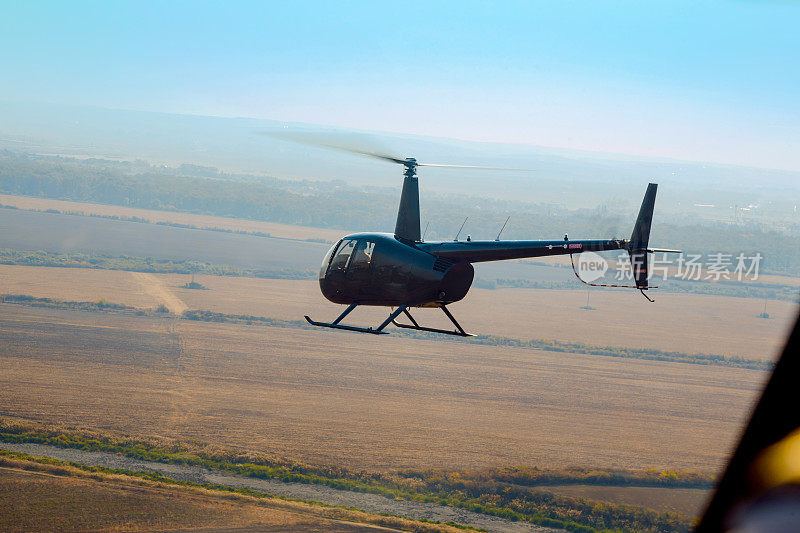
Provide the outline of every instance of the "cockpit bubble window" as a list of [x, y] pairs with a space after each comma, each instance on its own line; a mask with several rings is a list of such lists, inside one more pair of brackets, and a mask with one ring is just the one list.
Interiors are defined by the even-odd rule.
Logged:
[[331, 247], [325, 255], [322, 262], [321, 268], [321, 272], [325, 272], [331, 262], [333, 256], [335, 252], [338, 248], [342, 242], [342, 239], [335, 244]]
[[345, 270], [355, 247], [356, 241], [352, 239], [345, 239], [338, 248], [335, 256], [331, 262], [330, 270]]

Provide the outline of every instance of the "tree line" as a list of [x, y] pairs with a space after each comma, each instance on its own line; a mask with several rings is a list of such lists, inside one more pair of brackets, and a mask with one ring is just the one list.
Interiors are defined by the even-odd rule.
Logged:
[[[0, 151], [0, 193], [222, 216], [306, 226], [352, 230], [393, 231], [399, 195], [395, 190], [350, 187], [340, 181], [296, 182], [218, 173], [216, 177], [180, 174], [181, 169], [166, 170], [139, 164], [129, 168], [110, 162], [106, 165], [69, 158], [56, 158]], [[601, 206], [596, 209], [553, 210], [551, 206], [535, 204], [512, 204], [465, 196], [428, 194], [422, 197], [423, 227], [430, 223], [427, 239], [452, 239], [465, 216], [470, 216], [463, 233], [475, 238], [494, 239], [507, 215], [512, 217], [502, 236], [508, 239], [558, 239], [566, 233], [581, 238], [627, 238], [633, 223]], [[651, 243], [692, 253], [760, 253], [765, 257], [762, 266], [765, 271], [800, 274], [800, 235], [752, 224], [744, 226], [718, 222], [684, 224], [657, 220], [653, 228]]]

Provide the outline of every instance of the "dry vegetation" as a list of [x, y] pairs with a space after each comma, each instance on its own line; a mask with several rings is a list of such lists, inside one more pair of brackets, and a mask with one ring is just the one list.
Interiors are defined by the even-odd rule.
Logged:
[[759, 371], [451, 343], [446, 341], [360, 336], [319, 330], [202, 323], [31, 308], [2, 304], [0, 308], [0, 342], [4, 347], [0, 364], [0, 414], [14, 418], [105, 430], [119, 434], [189, 438], [240, 449], [266, 452], [324, 464], [371, 469], [442, 467], [464, 469], [516, 465], [595, 465], [599, 467], [692, 469], [713, 472], [721, 465], [766, 374]]
[[[541, 338], [603, 346], [647, 348], [688, 353], [706, 353], [750, 359], [775, 359], [798, 312], [797, 303], [777, 301], [769, 302], [770, 320], [758, 319], [764, 303], [760, 300], [705, 295], [664, 293], [656, 295], [657, 302], [653, 305], [634, 293], [609, 290], [593, 292], [592, 300], [595, 311], [582, 310], [586, 296], [586, 291], [518, 289], [489, 290], [472, 289], [466, 299], [452, 306], [453, 311], [465, 327], [472, 332], [497, 335], [525, 340]], [[0, 293], [28, 295], [78, 301], [106, 300], [137, 307], [152, 308], [165, 303], [176, 310], [185, 307], [231, 314], [246, 314], [298, 321], [305, 313], [317, 318], [334, 318], [342, 309], [324, 300], [315, 281], [279, 280], [198, 275], [196, 280], [211, 290], [203, 291], [182, 288], [190, 276], [175, 274], [149, 274], [143, 278], [131, 272], [0, 265]], [[380, 322], [386, 311], [382, 308], [356, 310], [348, 320], [367, 323]], [[422, 309], [415, 314], [424, 321], [445, 326], [441, 312]], [[158, 297], [166, 289], [173, 297]]]
[[671, 511], [687, 516], [698, 516], [703, 510], [710, 493], [707, 489], [680, 488], [640, 487], [581, 485], [569, 485], [553, 486], [546, 486], [547, 491], [560, 495], [615, 504], [623, 504], [634, 505], [661, 511]]
[[356, 511], [316, 506], [303, 503], [222, 493], [198, 488], [181, 487], [115, 474], [90, 473], [68, 466], [54, 466], [23, 460], [0, 458], [0, 520], [0, 530], [8, 532], [41, 531], [142, 531], [183, 529], [228, 530], [261, 532], [318, 531], [345, 533], [388, 531], [448, 532], [457, 530], [448, 526], [427, 524], [401, 519], [376, 516]]
[[[144, 440], [115, 439], [93, 433], [69, 434], [35, 425], [22, 426], [0, 422], [0, 439], [15, 442], [45, 442], [68, 450], [57, 459], [37, 458], [17, 452], [0, 452], [0, 465], [4, 460], [2, 456], [43, 462], [56, 467], [73, 466], [90, 473], [118, 474], [183, 486], [195, 486], [208, 478], [198, 472], [191, 474], [189, 480], [181, 469], [202, 467], [217, 472], [230, 472], [253, 479], [250, 485], [244, 478], [228, 477], [226, 482], [218, 477], [211, 483], [223, 483], [229, 487], [201, 485], [207, 488], [251, 496], [272, 497], [258, 491], [259, 480], [274, 479], [324, 485], [354, 492], [349, 503], [370, 505], [368, 500], [359, 499], [362, 493], [379, 494], [398, 502], [409, 501], [425, 505], [435, 503], [426, 510], [425, 517], [452, 516], [440, 506], [456, 507], [471, 511], [464, 515], [454, 515], [469, 522], [475, 512], [583, 533], [608, 533], [612, 531], [687, 532], [690, 521], [685, 515], [556, 495], [539, 487], [529, 488], [528, 483], [544, 482], [548, 479], [632, 482], [649, 482], [666, 489], [699, 483], [708, 487], [708, 479], [696, 473], [667, 471], [629, 471], [509, 469], [485, 470], [481, 472], [405, 471], [386, 473], [348, 471], [339, 467], [321, 467], [252, 454], [241, 454], [218, 450], [210, 454], [201, 450], [197, 444], [175, 442], [166, 448]], [[142, 460], [148, 463], [126, 463], [115, 457], [115, 468], [67, 463], [63, 460], [83, 461], [82, 451], [88, 455], [84, 458], [93, 464], [98, 454], [84, 450], [95, 450]], [[511, 526], [513, 530], [530, 530], [525, 526], [514, 528], [510, 523], [482, 517], [481, 526]], [[411, 507], [393, 508], [397, 512], [414, 512], [420, 509], [412, 502]], [[124, 469], [129, 467], [155, 469], [155, 473]], [[520, 480], [522, 486], [509, 483], [508, 474]], [[381, 523], [397, 526], [401, 521], [384, 519]], [[171, 464], [155, 465], [152, 461]]]
[[[736, 368], [636, 360], [398, 337], [376, 337], [320, 330], [190, 322], [171, 318], [125, 316], [0, 304], [0, 414], [12, 420], [46, 422], [66, 429], [85, 428], [113, 435], [201, 441], [215, 447], [275, 455], [318, 464], [385, 472], [392, 469], [433, 468], [469, 470], [524, 465], [646, 469], [690, 469], [714, 474], [723, 462], [767, 373]], [[769, 301], [770, 320], [759, 319], [763, 301], [690, 294], [656, 294], [657, 304], [650, 304], [631, 292], [593, 291], [593, 311], [580, 310], [587, 296], [584, 290], [473, 289], [467, 299], [451, 307], [468, 330], [518, 339], [552, 339], [596, 345], [714, 354], [752, 359], [774, 359], [799, 308], [794, 302]], [[108, 301], [149, 310], [163, 305], [177, 313], [187, 308], [299, 321], [304, 313], [317, 318], [333, 318], [342, 309], [323, 300], [316, 282], [198, 275], [196, 280], [210, 290], [183, 289], [189, 275], [0, 265], [0, 293], [86, 302]], [[693, 514], [704, 497], [702, 488], [553, 486], [555, 493]], [[385, 309], [358, 309], [347, 321], [372, 324], [384, 319]], [[420, 309], [417, 318], [442, 327], [441, 312]]]

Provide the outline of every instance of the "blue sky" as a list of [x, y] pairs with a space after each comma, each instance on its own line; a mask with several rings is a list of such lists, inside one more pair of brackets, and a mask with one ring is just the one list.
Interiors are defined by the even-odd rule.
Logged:
[[0, 0], [0, 99], [96, 105], [106, 107], [212, 115], [255, 117], [486, 141], [508, 142], [800, 170], [800, 3], [788, 2], [253, 2], [16, 2]]

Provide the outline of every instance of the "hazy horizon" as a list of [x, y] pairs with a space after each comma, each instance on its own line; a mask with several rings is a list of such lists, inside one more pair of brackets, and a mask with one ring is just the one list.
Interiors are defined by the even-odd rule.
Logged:
[[562, 4], [549, 3], [428, 5], [408, 3], [400, 13], [392, 6], [357, 2], [340, 5], [313, 2], [297, 6], [241, 2], [225, 8], [187, 3], [121, 5], [87, 2], [77, 5], [46, 4], [5, 6], [0, 24], [2, 49], [0, 99], [207, 116], [243, 117], [462, 140], [508, 144], [800, 171], [800, 103], [796, 97], [800, 73], [789, 66], [800, 51], [800, 38], [796, 31], [800, 5], [788, 3], [613, 2]]
[[[428, 135], [385, 129], [364, 129], [333, 124], [298, 121], [284, 121], [273, 118], [232, 115], [160, 111], [86, 104], [65, 104], [50, 102], [0, 99], [0, 105], [51, 106], [62, 106], [75, 109], [93, 109], [113, 112], [140, 113], [182, 117], [259, 121], [276, 123], [283, 126], [325, 130], [333, 132], [371, 134], [380, 137], [427, 139], [433, 142], [453, 142], [487, 146], [527, 149], [542, 149], [551, 154], [558, 154], [570, 157], [585, 157], [591, 159], [607, 159], [619, 161], [631, 161], [698, 164], [705, 165], [740, 167], [749, 169], [775, 171], [794, 173], [800, 170], [766, 166], [758, 166], [697, 159], [683, 159], [675, 157], [652, 155], [644, 155], [626, 152], [604, 151], [524, 142], [485, 140], [477, 140], [455, 136]], [[0, 123], [0, 135], [6, 133]], [[0, 139], [0, 141], [16, 141], [12, 139]], [[259, 134], [254, 129], [252, 134]]]
[[[508, 200], [553, 203], [574, 207], [594, 207], [605, 202], [637, 204], [643, 188], [650, 181], [662, 184], [660, 207], [665, 211], [697, 211], [693, 204], [714, 204], [730, 213], [733, 206], [760, 205], [759, 213], [785, 213], [792, 218], [791, 210], [800, 200], [800, 172], [629, 155], [606, 154], [518, 144], [488, 143], [394, 133], [366, 133], [356, 130], [292, 123], [289, 130], [327, 134], [355, 149], [371, 149], [401, 157], [414, 156], [421, 162], [529, 169], [533, 172], [472, 171], [461, 169], [421, 169], [423, 193], [462, 194]], [[356, 186], [399, 187], [400, 170], [387, 163], [343, 152], [289, 142], [258, 132], [283, 130], [287, 123], [263, 119], [218, 117], [111, 109], [97, 106], [0, 102], [0, 148], [33, 153], [132, 160], [137, 159], [176, 167], [182, 164], [211, 166], [229, 172], [260, 175], [292, 180], [340, 180]], [[718, 212], [715, 218], [728, 216]]]

